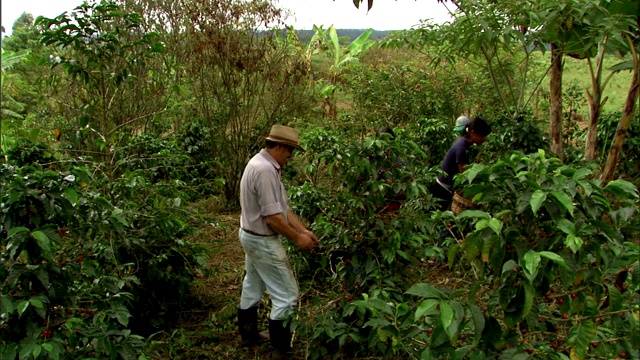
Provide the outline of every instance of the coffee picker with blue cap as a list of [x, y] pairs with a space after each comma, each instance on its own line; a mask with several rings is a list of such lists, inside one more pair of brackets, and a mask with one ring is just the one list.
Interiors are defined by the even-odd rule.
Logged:
[[281, 181], [281, 170], [288, 162], [295, 150], [304, 151], [299, 142], [299, 134], [295, 129], [280, 125], [274, 125], [265, 140], [265, 147], [248, 162], [241, 179], [240, 190], [241, 217], [240, 222], [239, 238], [245, 253], [245, 276], [243, 280], [241, 297], [238, 309], [238, 323], [242, 346], [251, 346], [256, 344], [267, 335], [258, 333], [257, 318], [257, 308], [265, 290], [269, 293], [272, 305], [269, 320], [269, 338], [275, 350], [273, 359], [288, 359], [292, 354], [290, 328], [285, 323], [286, 318], [297, 305], [299, 289], [281, 239], [284, 236], [300, 249], [310, 251], [314, 249], [318, 242], [317, 236], [303, 225], [289, 208], [287, 193]]
[[[445, 156], [442, 168], [443, 173], [430, 188], [430, 192], [437, 202], [439, 210], [445, 211], [450, 209], [453, 197], [454, 191], [453, 187], [454, 183], [454, 176], [465, 171], [467, 166], [470, 162], [470, 158], [469, 153], [473, 145], [480, 145], [485, 142], [487, 137], [491, 132], [491, 127], [485, 120], [479, 117], [475, 117], [461, 131], [461, 137], [454, 143]], [[456, 123], [464, 123], [464, 117], [459, 117]], [[464, 125], [458, 125], [457, 128]]]

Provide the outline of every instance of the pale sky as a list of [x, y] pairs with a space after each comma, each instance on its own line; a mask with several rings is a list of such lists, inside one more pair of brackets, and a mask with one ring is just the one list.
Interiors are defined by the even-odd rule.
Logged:
[[[313, 24], [322, 25], [326, 28], [333, 24], [337, 28], [388, 30], [398, 30], [410, 28], [421, 20], [431, 19], [435, 22], [441, 23], [450, 19], [447, 10], [444, 5], [434, 0], [375, 0], [373, 8], [367, 13], [366, 7], [367, 1], [358, 9], [353, 5], [353, 0], [279, 0], [279, 6], [290, 10], [295, 14], [287, 21], [297, 29], [312, 29]], [[35, 18], [41, 15], [47, 17], [54, 17], [66, 11], [70, 11], [82, 3], [82, 0], [1, 0], [1, 23], [7, 33], [4, 35], [10, 34], [14, 21], [24, 12], [31, 13]]]

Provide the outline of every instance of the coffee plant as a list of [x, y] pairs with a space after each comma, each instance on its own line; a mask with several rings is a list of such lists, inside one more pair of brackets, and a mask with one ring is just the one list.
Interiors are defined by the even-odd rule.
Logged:
[[[638, 191], [631, 183], [621, 180], [604, 183], [593, 179], [593, 169], [568, 166], [541, 150], [528, 155], [518, 152], [506, 154], [493, 163], [474, 165], [457, 179], [466, 196], [473, 197], [475, 207], [452, 217], [451, 213], [431, 212], [427, 198], [419, 208], [412, 207], [410, 195], [397, 213], [386, 219], [374, 210], [387, 200], [371, 196], [384, 191], [385, 186], [376, 188], [376, 168], [363, 160], [340, 168], [345, 179], [344, 192], [325, 194], [321, 207], [326, 215], [317, 217], [313, 226], [323, 237], [319, 265], [328, 282], [342, 284], [340, 289], [315, 288], [310, 303], [342, 293], [325, 307], [298, 317], [298, 328], [311, 339], [309, 354], [313, 358], [336, 352], [361, 356], [384, 356], [435, 359], [537, 358], [541, 359], [630, 358], [639, 356], [638, 291], [640, 287], [640, 259], [638, 209]], [[443, 222], [451, 221], [461, 231], [451, 233], [459, 238], [446, 254], [450, 268], [467, 269], [468, 285], [458, 289], [437, 288], [431, 284], [419, 282], [410, 287], [411, 268], [419, 265], [419, 258], [438, 258], [444, 252], [433, 245]], [[361, 145], [363, 149], [377, 149], [375, 139]], [[402, 183], [403, 173], [394, 173], [393, 178]], [[347, 159], [364, 156], [352, 151]], [[392, 271], [379, 270], [379, 264]]]
[[50, 357], [55, 359], [97, 356], [102, 357], [133, 356], [141, 351], [144, 340], [127, 329], [130, 314], [128, 305], [132, 298], [125, 288], [126, 284], [138, 283], [136, 276], [122, 274], [121, 278], [104, 271], [96, 260], [89, 244], [82, 241], [83, 228], [78, 221], [88, 215], [90, 221], [103, 222], [107, 226], [119, 223], [123, 219], [117, 208], [109, 206], [106, 200], [84, 189], [91, 176], [83, 169], [77, 168], [62, 172], [43, 170], [33, 166], [15, 167], [4, 164], [1, 169], [2, 195], [1, 231], [3, 240], [1, 258], [2, 284], [0, 326], [1, 355], [3, 359]]
[[[424, 257], [445, 257], [444, 253], [432, 240], [437, 236], [436, 225], [440, 220], [429, 215], [433, 205], [424, 185], [437, 171], [423, 167], [426, 156], [422, 149], [411, 140], [405, 131], [396, 128], [396, 140], [391, 139], [387, 134], [345, 144], [338, 136], [320, 130], [305, 138], [308, 156], [314, 160], [303, 169], [309, 179], [316, 179], [316, 171], [325, 171], [327, 180], [318, 180], [313, 184], [309, 182], [290, 190], [294, 211], [313, 221], [312, 228], [322, 237], [315, 256], [296, 258], [302, 272], [316, 271], [314, 277], [324, 277], [328, 286], [326, 291], [339, 298], [335, 300], [336, 308], [318, 312], [298, 323], [299, 331], [309, 331], [314, 347], [310, 353], [320, 356], [337, 351], [347, 340], [353, 342], [349, 350], [341, 349], [351, 354], [362, 354], [367, 345], [363, 340], [369, 336], [370, 331], [353, 311], [344, 313], [342, 309], [367, 291], [377, 291], [397, 300], [402, 297], [401, 289], [409, 285], [413, 266], [418, 266]], [[317, 293], [314, 301], [327, 295]]]
[[132, 172], [108, 185], [109, 192], [95, 179], [88, 169], [78, 166], [65, 167], [56, 162], [43, 167], [36, 163], [22, 166], [4, 163], [0, 169], [0, 236], [2, 240], [0, 254], [0, 271], [2, 282], [0, 297], [0, 354], [3, 359], [26, 359], [43, 357], [56, 359], [97, 358], [138, 358], [146, 344], [143, 336], [176, 318], [177, 310], [183, 302], [196, 271], [202, 267], [205, 254], [203, 248], [185, 241], [183, 237], [193, 231], [194, 216], [182, 206], [180, 198], [168, 198], [158, 195], [139, 173]]
[[519, 151], [527, 154], [536, 152], [541, 149], [547, 152], [550, 148], [548, 139], [548, 135], [541, 130], [541, 124], [540, 120], [533, 118], [528, 112], [520, 115], [515, 119], [511, 118], [508, 114], [505, 114], [487, 119], [492, 128], [492, 132], [488, 137], [486, 143], [481, 147], [479, 156], [483, 159], [496, 161], [505, 151], [512, 150]]

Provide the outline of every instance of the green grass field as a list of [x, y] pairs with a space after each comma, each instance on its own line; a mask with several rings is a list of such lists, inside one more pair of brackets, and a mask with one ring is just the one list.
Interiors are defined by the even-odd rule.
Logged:
[[[588, 118], [588, 106], [586, 90], [591, 88], [590, 72], [587, 60], [581, 60], [565, 57], [565, 63], [563, 77], [563, 89], [567, 89], [574, 85], [578, 86], [583, 91], [584, 97], [584, 106], [578, 111], [582, 116]], [[630, 84], [632, 75], [630, 71], [624, 71], [613, 75], [604, 91], [604, 96], [609, 97], [605, 105], [604, 112], [611, 112], [622, 111]], [[622, 61], [618, 58], [610, 56], [605, 59], [603, 77], [603, 81], [610, 72], [607, 69]], [[548, 88], [548, 80], [546, 84]]]

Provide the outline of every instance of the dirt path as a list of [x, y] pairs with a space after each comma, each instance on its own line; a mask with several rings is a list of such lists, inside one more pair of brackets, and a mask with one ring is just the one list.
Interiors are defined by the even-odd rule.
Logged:
[[156, 348], [154, 359], [268, 359], [271, 353], [269, 343], [250, 349], [240, 348], [236, 324], [237, 306], [240, 296], [244, 267], [244, 253], [238, 239], [239, 213], [222, 214], [208, 204], [212, 201], [206, 199], [192, 205], [199, 210], [206, 222], [197, 236], [191, 237], [189, 241], [205, 245], [209, 249], [210, 255], [207, 260], [207, 268], [195, 281], [192, 288], [192, 294], [180, 315], [180, 320], [171, 332], [163, 334], [156, 339], [164, 342]]

